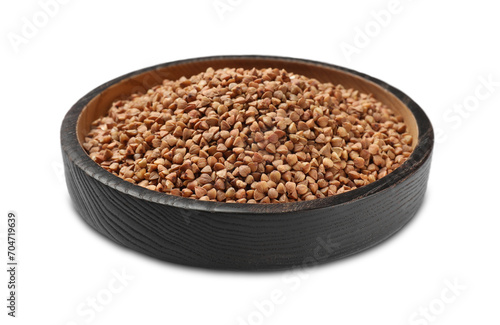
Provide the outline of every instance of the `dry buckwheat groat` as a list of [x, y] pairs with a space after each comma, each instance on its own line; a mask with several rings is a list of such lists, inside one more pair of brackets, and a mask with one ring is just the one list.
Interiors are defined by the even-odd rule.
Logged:
[[134, 184], [168, 194], [209, 201], [251, 203], [277, 203], [310, 200], [326, 197], [352, 190], [380, 179], [401, 165], [412, 154], [412, 136], [407, 132], [403, 118], [370, 95], [329, 83], [325, 83], [279, 69], [241, 69], [228, 68], [216, 70], [208, 68], [204, 73], [173, 81], [167, 80], [143, 94], [133, 94], [126, 100], [115, 101], [106, 116], [94, 121], [83, 145], [91, 158], [106, 170]]

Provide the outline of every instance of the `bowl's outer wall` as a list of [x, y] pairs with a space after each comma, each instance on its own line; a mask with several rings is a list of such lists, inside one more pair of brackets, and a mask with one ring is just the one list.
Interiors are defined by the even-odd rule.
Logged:
[[[375, 245], [401, 229], [415, 214], [423, 201], [429, 174], [433, 141], [432, 127], [424, 112], [408, 97], [396, 89], [383, 84], [407, 103], [419, 123], [419, 143], [408, 162], [383, 179], [357, 190], [338, 195], [343, 199], [331, 198], [339, 203], [315, 209], [287, 210], [281, 213], [257, 212], [247, 208], [240, 212], [226, 203], [216, 212], [210, 210], [185, 208], [188, 199], [183, 199], [181, 207], [151, 200], [161, 194], [134, 186], [101, 169], [94, 173], [96, 164], [89, 158], [78, 143], [75, 124], [82, 107], [74, 106], [66, 116], [61, 129], [61, 140], [67, 186], [76, 209], [86, 222], [103, 235], [124, 246], [159, 259], [182, 264], [208, 268], [258, 270], [289, 268], [293, 266], [318, 264], [348, 256]], [[211, 203], [192, 200], [195, 206]], [[149, 200], [141, 192], [148, 192]], [[89, 100], [84, 96], [81, 101]]]
[[114, 190], [85, 173], [65, 156], [64, 160], [67, 185], [76, 209], [86, 222], [103, 235], [126, 247], [163, 260], [188, 265], [211, 268], [234, 269], [277, 269], [300, 265], [313, 265], [341, 258], [368, 248], [382, 241], [403, 227], [416, 213], [423, 200], [430, 168], [430, 160], [404, 181], [388, 189], [350, 203], [326, 208], [268, 215], [209, 212], [184, 209], [146, 201]]

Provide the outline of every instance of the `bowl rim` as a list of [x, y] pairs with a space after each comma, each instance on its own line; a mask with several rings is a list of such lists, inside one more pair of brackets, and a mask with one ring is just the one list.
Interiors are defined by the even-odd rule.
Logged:
[[[328, 63], [311, 60], [287, 57], [260, 55], [226, 55], [224, 56], [213, 56], [199, 57], [173, 61], [159, 64], [133, 71], [113, 79], [97, 87], [78, 100], [70, 109], [64, 117], [61, 127], [61, 146], [68, 159], [89, 176], [121, 193], [143, 200], [172, 207], [199, 211], [242, 214], [278, 214], [299, 211], [308, 211], [327, 208], [353, 202], [392, 188], [405, 180], [426, 162], [432, 154], [434, 142], [434, 134], [431, 122], [420, 106], [407, 95], [398, 89], [381, 80], [351, 69]], [[121, 81], [141, 74], [150, 71], [174, 65], [214, 60], [235, 60], [237, 59], [270, 60], [294, 62], [300, 64], [316, 65], [333, 69], [360, 77], [377, 85], [397, 97], [414, 115], [418, 129], [418, 142], [409, 158], [400, 166], [384, 177], [360, 188], [332, 196], [308, 201], [263, 204], [214, 202], [176, 196], [147, 189], [128, 182], [109, 172], [93, 161], [85, 151], [78, 140], [77, 131], [77, 123], [81, 112], [89, 102], [107, 88]]]

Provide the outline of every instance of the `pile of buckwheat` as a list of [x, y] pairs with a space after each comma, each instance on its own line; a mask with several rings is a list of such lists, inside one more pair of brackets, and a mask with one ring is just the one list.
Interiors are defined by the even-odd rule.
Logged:
[[83, 146], [93, 160], [108, 171], [134, 184], [168, 194], [209, 201], [251, 203], [276, 203], [309, 200], [326, 197], [352, 190], [382, 178], [402, 164], [412, 152], [412, 139], [401, 116], [397, 116], [391, 109], [371, 96], [342, 86], [325, 83], [279, 69], [208, 69], [204, 73], [173, 81], [167, 80], [143, 94], [133, 94], [126, 100], [115, 101], [106, 116], [94, 121]]

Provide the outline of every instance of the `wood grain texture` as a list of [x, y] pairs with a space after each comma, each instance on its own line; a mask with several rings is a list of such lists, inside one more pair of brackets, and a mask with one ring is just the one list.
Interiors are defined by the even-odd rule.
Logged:
[[[67, 114], [61, 127], [61, 142], [68, 190], [78, 212], [84, 220], [100, 233], [123, 246], [166, 261], [207, 268], [257, 270], [289, 268], [293, 266], [323, 263], [356, 253], [379, 243], [399, 230], [414, 216], [422, 202], [427, 185], [434, 139], [432, 127], [423, 110], [405, 94], [381, 81], [354, 71], [328, 64], [298, 59], [254, 56], [231, 56], [202, 58], [172, 62], [140, 70], [115, 79], [93, 90], [76, 103]], [[208, 202], [173, 196], [149, 190], [129, 183], [111, 174], [92, 161], [81, 147], [81, 142], [92, 121], [105, 113], [114, 99], [152, 87], [164, 78], [174, 79], [201, 72], [208, 67], [279, 67], [323, 81], [338, 83], [374, 94], [376, 98], [385, 102], [403, 115], [417, 141], [412, 155], [401, 167], [382, 179], [356, 190], [331, 197], [311, 201], [279, 204], [248, 204]]]

